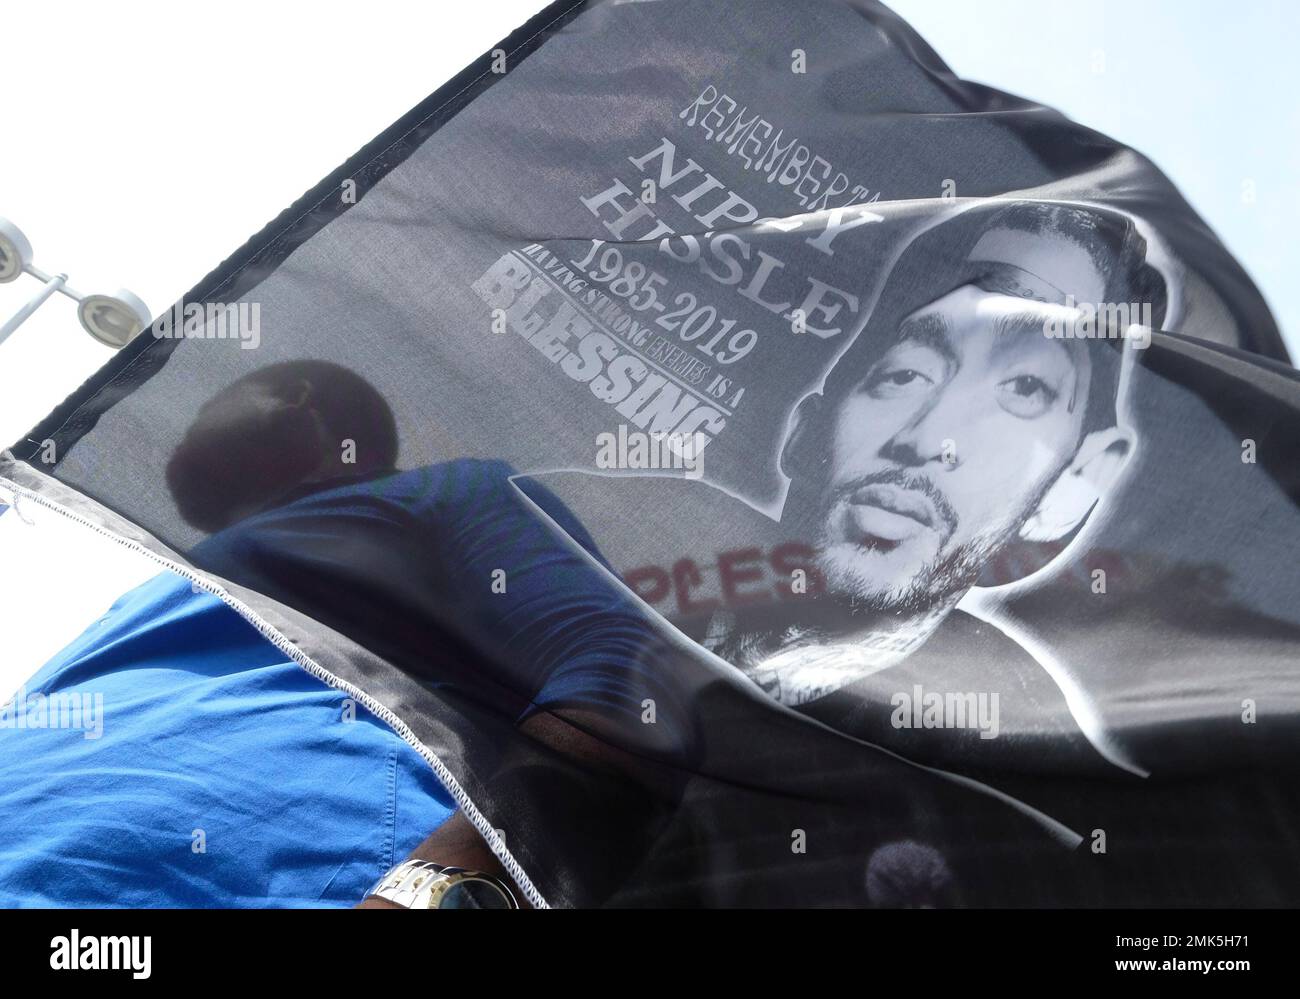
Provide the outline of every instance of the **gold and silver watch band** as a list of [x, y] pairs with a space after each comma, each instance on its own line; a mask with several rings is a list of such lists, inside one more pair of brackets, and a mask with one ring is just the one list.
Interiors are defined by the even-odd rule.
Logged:
[[456, 867], [447, 867], [423, 860], [408, 860], [394, 868], [378, 880], [367, 894], [407, 908], [495, 908], [518, 909], [519, 905], [508, 885], [492, 875]]

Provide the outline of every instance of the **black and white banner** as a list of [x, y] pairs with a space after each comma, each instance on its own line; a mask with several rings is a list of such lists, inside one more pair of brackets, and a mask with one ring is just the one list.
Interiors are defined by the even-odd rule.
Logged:
[[198, 576], [318, 675], [354, 694], [424, 752], [534, 905], [852, 906], [1281, 905], [1300, 902], [1296, 753], [1300, 739], [1300, 386], [1263, 299], [1214, 235], [1147, 159], [1045, 107], [960, 80], [887, 8], [867, 0], [557, 3], [327, 178], [128, 347], [0, 463], [6, 488], [70, 512]]

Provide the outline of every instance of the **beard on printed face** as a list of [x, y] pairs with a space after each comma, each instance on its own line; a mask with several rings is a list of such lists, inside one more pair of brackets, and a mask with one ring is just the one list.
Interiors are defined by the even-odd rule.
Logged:
[[[985, 564], [1013, 537], [1042, 498], [1046, 485], [995, 521], [970, 534], [963, 534], [961, 520], [953, 505], [930, 477], [897, 467], [887, 467], [813, 490], [811, 510], [797, 518], [816, 553], [815, 564], [822, 576], [827, 595], [858, 610], [900, 614], [921, 613], [952, 601], [976, 583]], [[807, 496], [810, 489], [797, 490]]]

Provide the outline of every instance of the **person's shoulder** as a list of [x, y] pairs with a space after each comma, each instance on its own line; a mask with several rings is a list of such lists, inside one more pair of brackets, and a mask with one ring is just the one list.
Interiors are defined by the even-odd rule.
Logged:
[[361, 500], [393, 503], [407, 508], [429, 504], [459, 504], [488, 493], [507, 491], [515, 469], [502, 459], [456, 458], [344, 482], [321, 490], [303, 499], [307, 505], [318, 507], [345, 505]]
[[120, 677], [119, 687], [125, 690], [130, 678], [151, 668], [160, 660], [176, 668], [190, 658], [201, 665], [186, 667], [190, 672], [207, 672], [222, 661], [260, 663], [264, 658], [253, 651], [262, 644], [270, 647], [252, 626], [216, 596], [176, 573], [164, 571], [125, 593], [80, 636], [58, 653], [28, 682], [32, 688], [58, 688], [93, 678]]
[[504, 459], [490, 459], [462, 457], [415, 467], [395, 474], [391, 480], [396, 486], [427, 482], [431, 479], [450, 482], [470, 488], [504, 485], [517, 471]]

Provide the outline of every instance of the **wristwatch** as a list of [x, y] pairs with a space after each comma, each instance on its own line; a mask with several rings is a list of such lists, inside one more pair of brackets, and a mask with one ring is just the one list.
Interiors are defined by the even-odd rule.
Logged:
[[421, 860], [407, 860], [380, 878], [367, 894], [411, 909], [516, 909], [520, 907], [511, 889], [504, 881], [484, 872], [455, 867], [448, 867]]

